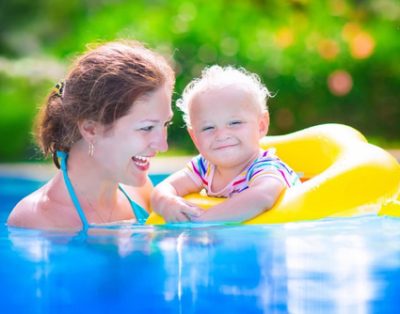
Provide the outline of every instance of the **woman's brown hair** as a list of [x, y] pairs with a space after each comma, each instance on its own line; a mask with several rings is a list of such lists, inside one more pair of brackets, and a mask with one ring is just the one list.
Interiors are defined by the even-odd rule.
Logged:
[[127, 114], [132, 105], [140, 96], [149, 93], [166, 84], [173, 88], [175, 78], [173, 70], [162, 56], [139, 43], [134, 41], [122, 41], [106, 43], [89, 50], [77, 59], [63, 82], [62, 89], [55, 89], [50, 93], [37, 118], [35, 131], [38, 144], [45, 156], [52, 154], [54, 159], [57, 150], [68, 152], [73, 143], [79, 140], [81, 136], [78, 127], [78, 122], [87, 119], [93, 120], [111, 126], [113, 122]]

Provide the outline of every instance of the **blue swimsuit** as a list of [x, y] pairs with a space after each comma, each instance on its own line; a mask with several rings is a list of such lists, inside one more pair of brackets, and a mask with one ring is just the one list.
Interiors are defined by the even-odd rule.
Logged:
[[[75, 192], [68, 175], [67, 170], [67, 165], [68, 153], [59, 151], [57, 151], [57, 156], [62, 160], [60, 165], [63, 175], [64, 181], [66, 185], [68, 192], [82, 222], [82, 229], [86, 230], [94, 225], [89, 224], [84, 214], [82, 207], [81, 207]], [[131, 205], [134, 214], [139, 224], [144, 224], [146, 221], [149, 215], [146, 210], [136, 203], [130, 198], [125, 190], [120, 185], [119, 188], [121, 191], [127, 198]]]

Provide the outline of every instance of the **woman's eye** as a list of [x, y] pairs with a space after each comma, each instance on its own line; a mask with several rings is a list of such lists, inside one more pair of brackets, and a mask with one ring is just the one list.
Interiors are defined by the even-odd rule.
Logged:
[[145, 131], [148, 132], [153, 130], [154, 128], [154, 126], [147, 126], [140, 128], [141, 131]]

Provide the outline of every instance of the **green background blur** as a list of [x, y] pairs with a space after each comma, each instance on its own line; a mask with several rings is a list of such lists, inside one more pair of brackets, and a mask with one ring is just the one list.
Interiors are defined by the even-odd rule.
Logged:
[[[357, 128], [373, 142], [385, 147], [392, 147], [400, 144], [400, 0], [320, 0], [255, 0], [251, 1], [221, 0], [199, 1], [165, 0], [132, 1], [124, 0], [35, 0], [0, 1], [0, 162], [39, 160], [40, 156], [33, 142], [31, 128], [37, 109], [56, 82], [62, 79], [71, 60], [85, 49], [88, 43], [124, 38], [137, 39], [167, 55], [171, 55], [177, 72], [176, 99], [185, 85], [207, 65], [214, 64], [241, 66], [260, 75], [267, 87], [277, 95], [269, 101], [271, 116], [270, 134], [282, 134], [320, 123], [344, 123]], [[180, 113], [176, 114], [170, 131], [169, 142], [174, 151], [193, 153], [193, 147], [184, 129]]]

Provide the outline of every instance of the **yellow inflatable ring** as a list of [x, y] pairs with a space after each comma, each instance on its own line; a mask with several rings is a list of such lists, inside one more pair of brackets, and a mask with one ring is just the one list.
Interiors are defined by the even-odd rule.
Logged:
[[391, 199], [384, 202], [378, 214], [382, 216], [390, 216], [400, 218], [400, 196], [396, 199]]
[[[400, 203], [396, 200], [400, 190], [400, 166], [394, 157], [384, 150], [368, 143], [363, 135], [351, 127], [339, 124], [325, 124], [312, 127], [286, 135], [276, 136], [267, 136], [260, 141], [260, 146], [265, 149], [275, 147], [279, 157], [290, 165], [303, 178], [304, 183], [286, 190], [272, 208], [252, 219], [245, 221], [244, 224], [254, 224], [277, 223], [312, 220], [328, 217], [343, 217], [354, 216], [367, 213], [377, 213], [382, 209], [381, 214], [393, 214], [394, 209]], [[224, 200], [203, 196], [196, 194], [191, 194], [184, 198], [204, 208], [208, 208]], [[147, 224], [161, 224], [165, 221], [153, 212], [148, 219]]]

